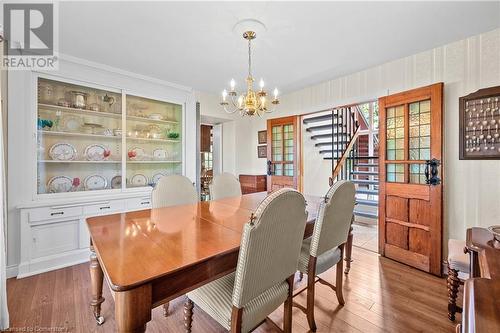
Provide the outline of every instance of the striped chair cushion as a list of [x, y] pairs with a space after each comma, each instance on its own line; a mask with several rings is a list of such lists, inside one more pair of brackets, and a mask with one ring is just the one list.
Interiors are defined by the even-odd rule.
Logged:
[[[337, 247], [332, 249], [325, 252], [317, 257], [316, 266], [316, 274], [320, 274], [324, 272], [338, 263], [341, 259], [341, 250]], [[310, 254], [310, 248], [312, 237], [309, 237], [303, 241], [301, 251], [299, 258], [298, 268], [301, 273], [307, 273]]]
[[[192, 301], [204, 311], [218, 322], [226, 329], [230, 330], [232, 306], [232, 299], [235, 277], [235, 273], [231, 273], [199, 288], [186, 294]], [[245, 305], [242, 317], [242, 331], [247, 332], [251, 330], [266, 318], [268, 314], [272, 312], [282, 304], [286, 300], [288, 293], [288, 284], [284, 282], [272, 287], [255, 298]]]

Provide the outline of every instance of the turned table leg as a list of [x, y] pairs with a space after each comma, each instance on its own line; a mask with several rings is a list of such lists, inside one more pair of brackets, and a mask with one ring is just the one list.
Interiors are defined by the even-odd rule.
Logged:
[[447, 288], [448, 286], [448, 317], [450, 321], [455, 321], [455, 316], [456, 312], [461, 312], [461, 308], [457, 306], [456, 301], [460, 283], [458, 276], [458, 271], [448, 267]]
[[146, 324], [151, 320], [152, 300], [152, 288], [150, 284], [146, 284], [133, 289], [115, 293], [115, 316], [117, 332], [122, 333], [144, 333], [146, 330]]
[[354, 221], [354, 214], [351, 220], [351, 224], [345, 249], [345, 257], [346, 265], [344, 273], [348, 274], [350, 270], [352, 259], [351, 260], [352, 256], [353, 236], [353, 229], [352, 225]]
[[90, 304], [93, 310], [93, 313], [98, 325], [102, 325], [104, 322], [104, 317], [101, 316], [101, 304], [106, 300], [102, 297], [103, 279], [103, 272], [92, 244], [90, 247], [91, 252], [90, 259], [90, 264], [91, 288], [92, 298]]

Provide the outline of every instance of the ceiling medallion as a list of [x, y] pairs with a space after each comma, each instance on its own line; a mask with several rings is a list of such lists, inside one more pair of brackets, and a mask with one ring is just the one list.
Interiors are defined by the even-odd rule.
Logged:
[[[262, 117], [263, 114], [273, 112], [279, 103], [278, 96], [278, 91], [275, 87], [273, 94], [273, 99], [269, 102], [267, 93], [264, 89], [264, 82], [262, 78], [259, 83], [260, 90], [254, 91], [253, 87], [254, 79], [251, 72], [251, 41], [256, 38], [256, 32], [252, 31], [245, 31], [242, 37], [248, 41], [248, 75], [246, 79], [247, 87], [246, 93], [239, 93], [235, 91], [235, 87], [236, 83], [234, 79], [231, 79], [229, 92], [225, 89], [223, 90], [221, 104], [226, 112], [231, 114], [238, 111], [242, 117], [246, 115], [251, 116], [258, 115]], [[230, 109], [227, 108], [231, 104]]]

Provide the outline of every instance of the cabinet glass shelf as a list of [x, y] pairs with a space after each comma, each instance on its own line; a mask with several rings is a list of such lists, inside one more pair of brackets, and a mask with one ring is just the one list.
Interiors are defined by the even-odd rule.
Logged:
[[[121, 189], [152, 186], [164, 175], [181, 174], [183, 169], [182, 142], [182, 105], [149, 99], [137, 96], [125, 95], [119, 92], [48, 79], [39, 77], [37, 87], [37, 189], [39, 194], [115, 189]], [[122, 175], [126, 176], [122, 183]]]

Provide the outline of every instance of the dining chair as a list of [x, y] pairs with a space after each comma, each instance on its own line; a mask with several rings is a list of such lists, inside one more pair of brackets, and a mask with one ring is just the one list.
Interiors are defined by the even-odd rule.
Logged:
[[179, 175], [162, 176], [152, 191], [152, 208], [157, 208], [173, 206], [177, 205], [194, 204], [198, 202], [198, 195], [195, 188], [189, 178]]
[[[335, 183], [329, 190], [319, 206], [316, 220], [312, 236], [304, 240], [302, 244], [298, 267], [301, 274], [307, 273], [307, 286], [294, 294], [293, 298], [307, 289], [307, 306], [305, 307], [294, 302], [293, 305], [301, 310], [306, 314], [309, 326], [312, 331], [316, 331], [316, 326], [314, 316], [315, 282], [319, 282], [328, 286], [336, 292], [337, 297], [339, 304], [344, 305], [344, 300], [342, 291], [343, 273], [343, 260], [344, 246], [347, 240], [352, 219], [355, 202], [355, 187], [353, 183], [349, 181], [343, 180]], [[336, 282], [335, 286], [319, 277], [318, 275], [333, 267], [336, 264]]]
[[[180, 205], [194, 204], [198, 202], [198, 195], [194, 186], [190, 179], [181, 175], [162, 176], [152, 191], [152, 208], [159, 208]], [[169, 313], [169, 302], [163, 304], [163, 313], [166, 318]]]
[[191, 331], [193, 302], [224, 327], [232, 332], [248, 332], [260, 325], [270, 313], [284, 303], [283, 331], [291, 333], [293, 278], [296, 271], [301, 245], [304, 233], [307, 214], [305, 210], [306, 203], [302, 194], [292, 189], [280, 189], [267, 197], [260, 205], [243, 228], [239, 254], [236, 271], [203, 286], [187, 294], [188, 298], [185, 305], [185, 320], [184, 325], [187, 333]]
[[212, 182], [209, 186], [211, 200], [216, 200], [229, 197], [236, 197], [242, 195], [240, 182], [233, 174], [229, 173], [222, 173], [222, 174], [214, 176]]

